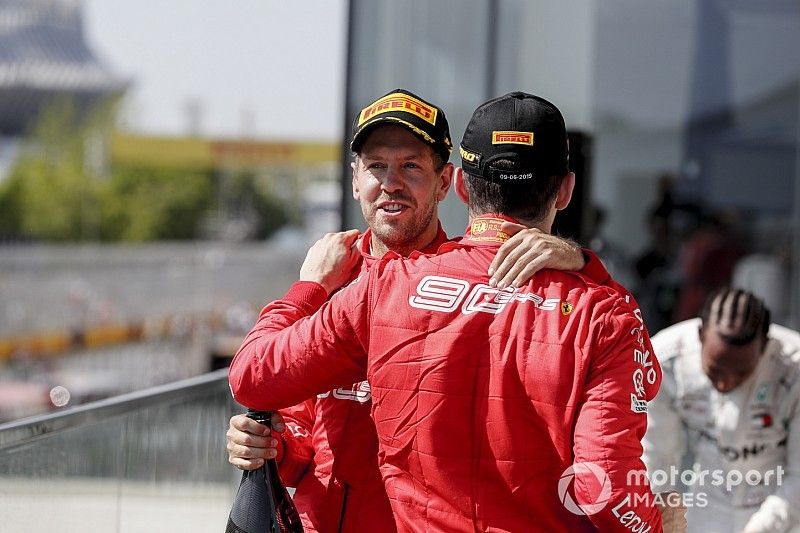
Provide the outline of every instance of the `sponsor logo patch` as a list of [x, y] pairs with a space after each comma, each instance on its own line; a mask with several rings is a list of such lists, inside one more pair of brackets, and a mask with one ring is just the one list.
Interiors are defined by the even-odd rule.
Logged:
[[499, 314], [510, 304], [518, 302], [524, 304], [531, 304], [536, 308], [543, 311], [557, 311], [561, 300], [554, 298], [546, 298], [534, 293], [518, 292], [510, 288], [500, 290], [484, 284], [477, 284], [473, 286], [465, 280], [440, 276], [429, 275], [424, 277], [417, 286], [415, 293], [408, 300], [409, 305], [414, 308], [447, 313], [455, 311], [461, 307], [461, 313], [466, 315], [478, 312], [494, 314]]
[[759, 412], [751, 415], [751, 426], [755, 429], [762, 429], [772, 427], [773, 423], [773, 418], [771, 414], [767, 412]]
[[570, 314], [573, 310], [574, 309], [573, 305], [568, 302], [562, 302], [561, 305], [561, 310], [562, 314], [566, 316]]
[[479, 235], [485, 232], [488, 228], [488, 223], [484, 220], [477, 220], [473, 222], [471, 231], [473, 235]]
[[371, 389], [367, 381], [364, 381], [357, 383], [348, 388], [338, 388], [328, 392], [316, 395], [321, 399], [329, 397], [332, 393], [334, 399], [341, 400], [346, 400], [355, 401], [363, 404], [369, 402], [371, 399]]
[[755, 401], [758, 402], [763, 402], [766, 400], [768, 391], [769, 389], [769, 385], [767, 384], [762, 384], [757, 391], [756, 395], [755, 396]]
[[515, 144], [532, 146], [534, 143], [534, 136], [533, 132], [505, 131], [493, 131], [492, 138], [492, 144]]
[[392, 111], [401, 111], [409, 113], [418, 117], [433, 125], [435, 124], [438, 110], [411, 96], [400, 93], [392, 93], [378, 100], [369, 106], [363, 109], [360, 114], [358, 124], [360, 126], [370, 119], [380, 114]]
[[632, 378], [635, 394], [640, 397], [645, 397], [646, 393], [644, 386], [644, 372], [641, 368], [637, 368], [634, 372]]
[[631, 411], [635, 413], [647, 413], [647, 402], [638, 398], [633, 394], [630, 395], [631, 401]]
[[503, 242], [509, 239], [509, 235], [501, 230], [503, 219], [487, 218], [485, 219], [476, 219], [472, 224], [470, 229], [471, 235], [471, 239], [480, 241]]

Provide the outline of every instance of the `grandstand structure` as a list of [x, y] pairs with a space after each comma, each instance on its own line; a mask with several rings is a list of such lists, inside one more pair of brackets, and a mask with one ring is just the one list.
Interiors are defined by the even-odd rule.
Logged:
[[115, 74], [90, 47], [85, 38], [81, 5], [78, 0], [0, 0], [0, 180], [12, 164], [18, 151], [19, 139], [33, 124], [47, 105], [59, 99], [70, 99], [78, 113], [84, 113], [96, 104], [106, 99], [121, 96], [131, 82]]

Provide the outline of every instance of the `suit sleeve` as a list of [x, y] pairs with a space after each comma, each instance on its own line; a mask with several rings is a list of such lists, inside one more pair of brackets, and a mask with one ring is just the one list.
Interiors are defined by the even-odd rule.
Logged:
[[574, 438], [574, 456], [575, 466], [574, 489], [577, 502], [599, 530], [608, 532], [639, 530], [662, 531], [661, 516], [646, 478], [642, 455], [641, 441], [647, 426], [647, 401], [655, 396], [661, 380], [661, 369], [655, 357], [639, 311], [617, 300], [603, 314], [606, 319], [588, 348], [593, 351], [586, 359], [588, 367], [585, 388], [576, 424]]
[[[316, 398], [312, 397], [296, 405], [279, 410], [284, 420], [286, 428], [284, 432], [276, 435], [278, 442], [278, 455], [276, 459], [280, 476], [285, 485], [295, 488], [312, 465], [314, 450], [311, 436], [314, 423]], [[303, 282], [298, 282], [292, 287], [287, 295], [294, 299], [304, 313], [310, 313], [317, 310], [324, 303], [326, 296], [323, 290], [315, 284], [310, 284]], [[276, 321], [273, 326], [278, 327], [277, 320], [282, 317], [272, 317]], [[288, 322], [291, 318], [283, 316]]]
[[287, 293], [283, 299], [271, 303], [263, 309], [255, 326], [247, 335], [232, 361], [229, 372], [229, 384], [235, 400], [246, 407], [261, 410], [276, 410], [296, 404], [322, 392], [366, 379], [368, 326], [367, 317], [368, 277], [364, 275], [336, 294], [314, 312], [326, 295], [324, 289], [316, 283], [298, 282]]

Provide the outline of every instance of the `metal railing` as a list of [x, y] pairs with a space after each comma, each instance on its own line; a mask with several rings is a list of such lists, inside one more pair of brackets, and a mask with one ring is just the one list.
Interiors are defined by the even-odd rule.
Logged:
[[220, 531], [224, 528], [239, 473], [226, 462], [225, 431], [230, 415], [241, 410], [232, 400], [227, 384], [227, 369], [209, 374], [68, 409], [0, 425], [0, 514], [3, 531], [123, 531], [127, 532], [188, 531]]
[[28, 444], [64, 430], [81, 427], [101, 421], [106, 421], [110, 418], [161, 404], [183, 400], [198, 395], [207, 395], [213, 391], [228, 391], [227, 376], [227, 369], [223, 369], [200, 376], [86, 404], [58, 412], [35, 416], [0, 425], [0, 451], [17, 446]]

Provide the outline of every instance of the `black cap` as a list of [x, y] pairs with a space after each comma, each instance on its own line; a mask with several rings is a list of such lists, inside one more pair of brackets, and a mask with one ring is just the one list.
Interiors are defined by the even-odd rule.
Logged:
[[355, 119], [353, 128], [354, 132], [350, 147], [353, 152], [358, 153], [369, 134], [378, 125], [395, 124], [405, 127], [421, 140], [432, 147], [442, 158], [445, 162], [449, 159], [452, 148], [448, 122], [442, 109], [403, 89], [396, 89], [373, 102], [362, 110]]
[[[460, 150], [464, 171], [492, 182], [505, 183], [568, 174], [568, 140], [564, 119], [556, 106], [541, 97], [521, 92], [513, 92], [485, 103], [475, 110], [464, 134]], [[499, 159], [505, 159], [513, 162], [513, 168], [497, 168], [492, 164]]]

